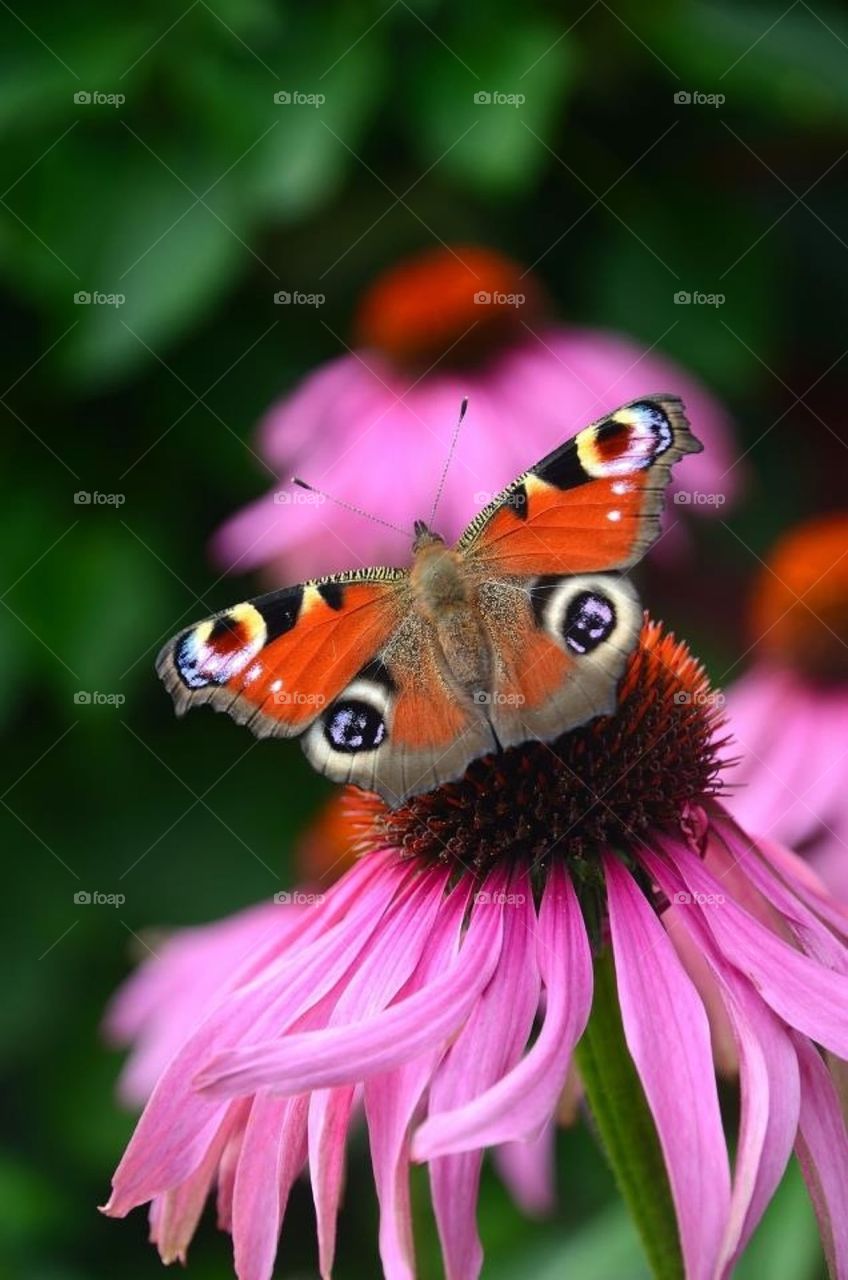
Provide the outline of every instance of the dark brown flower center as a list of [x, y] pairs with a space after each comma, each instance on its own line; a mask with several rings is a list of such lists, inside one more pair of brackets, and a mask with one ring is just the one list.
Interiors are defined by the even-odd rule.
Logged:
[[361, 830], [363, 847], [394, 845], [408, 856], [445, 863], [480, 873], [501, 859], [537, 867], [554, 855], [568, 859], [576, 879], [591, 883], [599, 877], [597, 853], [601, 847], [633, 848], [648, 828], [681, 829], [689, 806], [718, 791], [720, 696], [712, 692], [704, 672], [685, 646], [648, 620], [620, 684], [618, 708], [613, 716], [600, 717], [548, 744], [534, 741], [473, 762], [461, 779], [414, 798], [393, 812], [374, 797], [350, 794], [350, 805]]

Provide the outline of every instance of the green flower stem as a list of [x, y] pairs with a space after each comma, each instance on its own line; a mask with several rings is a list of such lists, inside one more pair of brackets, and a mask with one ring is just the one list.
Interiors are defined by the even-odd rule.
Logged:
[[594, 1001], [587, 1029], [576, 1050], [576, 1061], [603, 1146], [623, 1197], [639, 1231], [654, 1276], [659, 1280], [682, 1280], [684, 1273], [675, 1213], [659, 1141], [638, 1075], [626, 1045], [619, 1005], [611, 949], [605, 948], [596, 958], [594, 972]]

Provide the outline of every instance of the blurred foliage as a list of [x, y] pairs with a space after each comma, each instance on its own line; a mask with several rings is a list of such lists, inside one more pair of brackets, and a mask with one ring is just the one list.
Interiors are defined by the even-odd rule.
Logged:
[[[0, 12], [0, 264], [5, 341], [0, 355], [7, 452], [1, 522], [5, 560], [0, 616], [1, 706], [9, 747], [1, 777], [8, 874], [2, 943], [8, 965], [2, 1042], [7, 1146], [0, 1156], [1, 1274], [44, 1280], [158, 1276], [141, 1213], [119, 1226], [95, 1213], [132, 1122], [111, 1099], [119, 1059], [99, 1043], [101, 1008], [139, 949], [134, 936], [148, 925], [206, 921], [264, 896], [292, 878], [291, 845], [327, 789], [293, 749], [256, 749], [235, 725], [197, 717], [177, 726], [150, 669], [158, 644], [184, 620], [237, 599], [256, 583], [219, 580], [206, 559], [207, 536], [224, 516], [268, 485], [250, 442], [258, 415], [315, 363], [339, 354], [359, 288], [400, 254], [440, 240], [480, 240], [535, 266], [564, 318], [623, 330], [695, 369], [732, 408], [751, 483], [732, 528], [757, 554], [798, 514], [844, 503], [844, 303], [848, 280], [843, 167], [848, 127], [847, 18], [836, 6], [618, 0], [579, 7], [501, 1], [289, 4], [244, 0], [73, 6], [45, 0]], [[605, 1166], [585, 1128], [560, 1142], [561, 1208], [549, 1224], [527, 1223], [487, 1172], [480, 1209], [490, 1277], [644, 1275]], [[722, 677], [741, 651], [741, 606], [757, 561], [721, 523], [701, 528], [686, 572], [655, 579], [653, 600]], [[759, 1274], [802, 1280], [820, 1267], [807, 1209], [790, 1188], [777, 1233], [757, 1238]], [[341, 1231], [340, 1278], [375, 1275], [375, 1207], [359, 1138]], [[299, 1186], [289, 1213], [281, 1274], [314, 1274], [310, 1194]], [[229, 1275], [229, 1249], [206, 1221], [191, 1254], [196, 1280]], [[322, 311], [298, 316], [273, 305], [276, 290], [321, 290]], [[418, 1184], [424, 1280], [440, 1274], [432, 1225]], [[121, 909], [75, 906], [77, 889], [126, 893]], [[725, 293], [723, 308], [673, 306], [677, 289]], [[73, 504], [77, 489], [125, 495], [122, 507]], [[123, 706], [74, 704], [80, 688], [121, 694]], [[75, 304], [75, 293], [125, 294], [123, 307]], [[675, 93], [724, 94], [722, 106], [676, 103]], [[475, 93], [523, 95], [521, 106], [479, 105]], [[324, 95], [323, 104], [274, 101], [278, 94]], [[124, 103], [74, 100], [79, 95], [124, 95]]]

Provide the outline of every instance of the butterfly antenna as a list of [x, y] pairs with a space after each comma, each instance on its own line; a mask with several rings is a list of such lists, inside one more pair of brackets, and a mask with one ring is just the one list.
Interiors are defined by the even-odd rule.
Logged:
[[447, 456], [442, 472], [428, 523], [432, 527], [437, 508], [441, 499], [447, 475], [456, 447], [461, 426], [468, 407], [468, 396], [463, 398]]
[[357, 506], [337, 498], [314, 486], [299, 477], [291, 477], [291, 482], [299, 487], [316, 494], [335, 505], [408, 537], [409, 531], [391, 523]]

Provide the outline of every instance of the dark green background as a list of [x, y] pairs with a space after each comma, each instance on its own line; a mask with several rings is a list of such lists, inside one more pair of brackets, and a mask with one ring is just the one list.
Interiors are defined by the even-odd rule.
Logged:
[[[739, 656], [744, 588], [775, 533], [802, 513], [838, 506], [844, 492], [848, 254], [844, 191], [848, 123], [848, 20], [835, 6], [618, 0], [565, 6], [493, 2], [287, 5], [258, 0], [72, 5], [54, 2], [0, 9], [0, 230], [4, 470], [0, 709], [7, 729], [0, 818], [4, 823], [2, 1059], [6, 1135], [0, 1157], [0, 1275], [46, 1280], [158, 1276], [142, 1212], [122, 1225], [96, 1215], [132, 1121], [112, 1100], [119, 1059], [97, 1037], [102, 1006], [131, 963], [134, 930], [219, 917], [290, 882], [292, 842], [327, 789], [287, 745], [252, 750], [236, 726], [201, 715], [177, 726], [150, 667], [158, 641], [185, 620], [256, 591], [250, 579], [221, 582], [206, 558], [208, 535], [225, 515], [269, 485], [246, 444], [264, 407], [317, 363], [339, 354], [359, 291], [382, 266], [439, 238], [487, 243], [533, 263], [564, 319], [617, 327], [695, 369], [730, 406], [747, 459], [749, 493], [724, 524], [698, 525], [694, 559], [673, 574], [652, 570], [650, 601], [722, 675]], [[585, 1127], [560, 1141], [561, 1213], [544, 1227], [525, 1222], [487, 1176], [480, 1208], [489, 1277], [643, 1275], [602, 1161]], [[809, 1213], [791, 1182], [752, 1273], [802, 1280], [819, 1266]], [[375, 1275], [375, 1206], [360, 1138], [341, 1231], [340, 1279]], [[310, 1195], [300, 1187], [290, 1208], [279, 1274], [314, 1275]], [[195, 1280], [229, 1274], [229, 1244], [205, 1221], [190, 1259]], [[321, 311], [293, 313], [272, 303], [277, 288], [325, 292]], [[422, 1277], [440, 1275], [430, 1220], [421, 1208]], [[127, 894], [121, 910], [73, 904], [79, 888]], [[524, 92], [525, 107], [475, 108], [474, 91]], [[723, 308], [673, 306], [677, 289], [725, 293]], [[78, 289], [126, 293], [123, 308], [74, 306]], [[125, 493], [123, 508], [74, 506], [78, 489]], [[74, 706], [79, 688], [123, 693], [123, 708]], [[324, 92], [325, 106], [274, 106], [275, 90]], [[674, 103], [679, 90], [725, 94], [722, 107]], [[124, 106], [74, 103], [75, 92], [124, 93]]]

